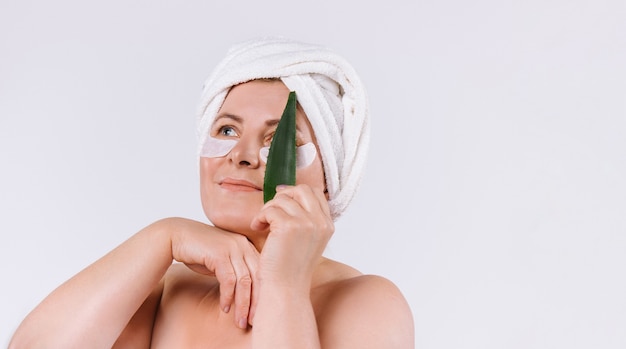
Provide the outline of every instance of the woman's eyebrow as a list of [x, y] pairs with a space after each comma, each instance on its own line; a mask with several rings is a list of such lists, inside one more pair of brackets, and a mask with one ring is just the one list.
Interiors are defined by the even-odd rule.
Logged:
[[[239, 116], [231, 114], [221, 114], [216, 117], [214, 121], [214, 124], [218, 122], [219, 120], [224, 119], [230, 119], [238, 123], [243, 123], [243, 118]], [[279, 123], [280, 119], [270, 119], [265, 122], [265, 124], [268, 128], [275, 127]], [[296, 125], [296, 129], [299, 133], [301, 130], [297, 123]]]
[[277, 126], [278, 122], [279, 124], [280, 119], [269, 119], [271, 120], [267, 120], [265, 123], [267, 127], [272, 127]]
[[219, 115], [215, 118], [214, 123], [220, 120], [221, 119], [227, 118], [239, 123], [242, 123], [243, 119], [240, 117], [236, 115], [228, 114], [222, 114], [220, 115]]
[[[278, 122], [279, 124], [280, 119], [270, 119], [272, 120], [267, 120], [265, 123], [267, 127], [272, 127], [277, 126]], [[296, 129], [298, 132], [302, 132], [301, 131], [297, 123], [296, 124]]]

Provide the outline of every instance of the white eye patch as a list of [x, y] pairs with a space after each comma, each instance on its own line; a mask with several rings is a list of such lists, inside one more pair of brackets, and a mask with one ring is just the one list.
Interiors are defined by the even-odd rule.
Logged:
[[211, 158], [222, 157], [228, 154], [234, 147], [237, 143], [237, 140], [231, 139], [220, 139], [208, 136], [199, 155], [202, 157], [206, 157]]
[[[225, 156], [234, 148], [238, 141], [234, 139], [220, 139], [208, 136], [200, 153], [200, 157], [216, 158]], [[296, 148], [296, 168], [303, 168], [312, 164], [317, 154], [316, 146], [310, 142]], [[259, 152], [260, 160], [266, 163], [269, 152], [269, 147], [262, 147]]]
[[[317, 153], [315, 145], [310, 142], [296, 148], [296, 168], [303, 168], [308, 166], [312, 164], [315, 158]], [[267, 163], [267, 159], [269, 152], [269, 147], [264, 147], [260, 149], [260, 157], [263, 162]]]

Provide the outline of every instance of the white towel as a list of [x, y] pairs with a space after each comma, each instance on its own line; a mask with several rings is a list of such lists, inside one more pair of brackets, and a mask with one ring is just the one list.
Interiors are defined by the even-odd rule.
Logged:
[[364, 170], [369, 144], [369, 108], [366, 92], [359, 77], [353, 68], [346, 60], [327, 48], [277, 37], [250, 40], [233, 46], [225, 57], [214, 70], [205, 83], [198, 111], [198, 123], [199, 151], [205, 142], [209, 129], [229, 90], [232, 86], [255, 79], [266, 78], [280, 78], [291, 91], [295, 91], [299, 102], [312, 125], [321, 153], [329, 196], [329, 205], [333, 219], [337, 219], [348, 206], [357, 191]]

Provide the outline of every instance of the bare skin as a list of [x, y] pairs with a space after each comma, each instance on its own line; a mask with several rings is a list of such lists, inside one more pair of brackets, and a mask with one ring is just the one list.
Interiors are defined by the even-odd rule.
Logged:
[[[335, 229], [328, 207], [321, 160], [318, 155], [313, 164], [297, 170], [298, 185], [278, 188], [276, 197], [265, 205], [262, 199], [262, 185], [265, 166], [259, 157], [259, 148], [268, 145], [287, 98], [288, 90], [281, 82], [252, 81], [232, 88], [210, 131], [215, 138], [232, 138], [239, 141], [225, 158], [200, 158], [201, 196], [204, 211], [214, 226], [181, 218], [169, 218], [151, 224], [59, 287], [29, 314], [15, 333], [8, 348], [381, 348], [413, 348], [414, 339], [412, 315], [404, 298], [395, 285], [382, 277], [365, 275], [346, 265], [325, 258], [322, 254]], [[299, 109], [297, 143], [317, 142], [305, 114]]]

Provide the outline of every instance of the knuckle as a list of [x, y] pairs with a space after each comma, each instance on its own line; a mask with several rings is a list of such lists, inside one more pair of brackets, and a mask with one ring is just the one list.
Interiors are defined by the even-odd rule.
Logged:
[[244, 304], [240, 304], [236, 306], [236, 311], [242, 314], [245, 314], [249, 312], [250, 308], [249, 304], [245, 303]]
[[[310, 221], [306, 221], [306, 223], [302, 224], [306, 230], [310, 231], [314, 231], [320, 228], [319, 226], [312, 221], [308, 220]], [[296, 224], [294, 224], [294, 227], [298, 225]]]
[[295, 226], [299, 226], [309, 231], [315, 231], [320, 229], [321, 228], [322, 228], [318, 223], [308, 219], [303, 222], [299, 222], [296, 224], [293, 225]]
[[240, 287], [250, 287], [252, 284], [252, 279], [250, 275], [248, 274], [247, 274], [240, 277], [239, 278], [237, 282], [237, 285]]
[[333, 234], [335, 229], [334, 224], [332, 221], [327, 219], [322, 225], [322, 229], [330, 235]]
[[233, 287], [237, 282], [237, 278], [235, 274], [231, 272], [222, 276], [220, 283], [224, 285], [224, 286], [228, 286]]
[[233, 234], [233, 237], [235, 244], [236, 247], [240, 247], [243, 244], [248, 244], [249, 242], [249, 241], [246, 236], [245, 236], [241, 234]]

